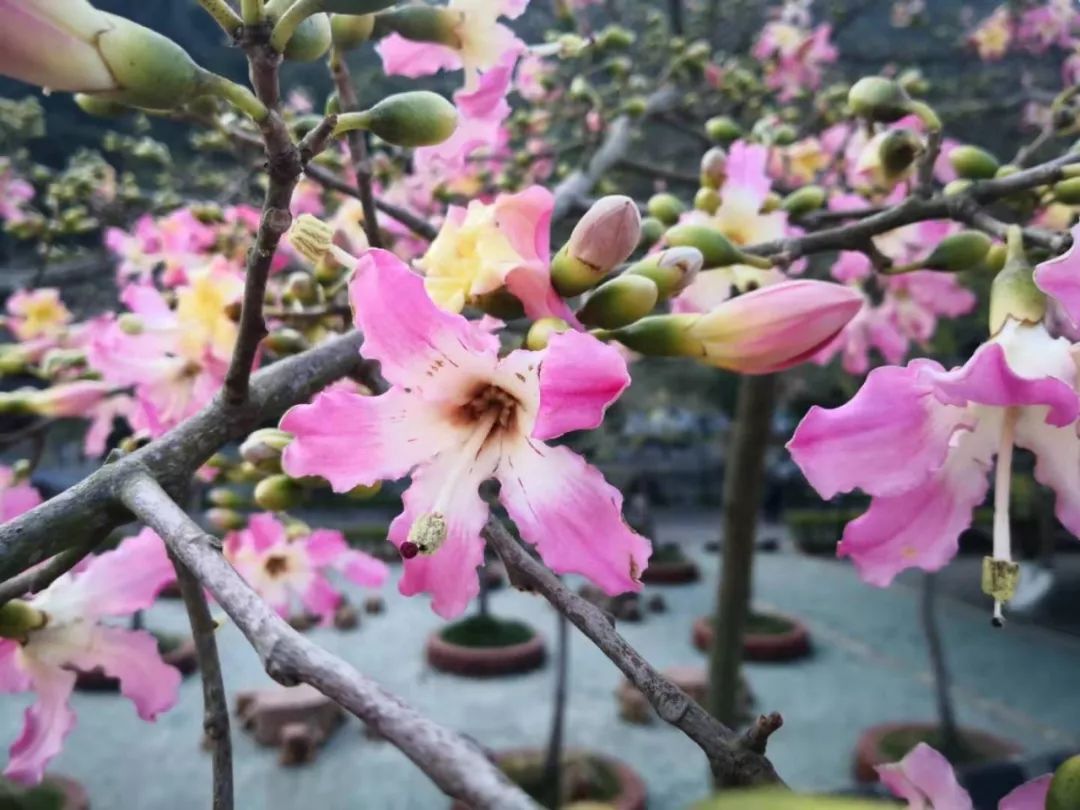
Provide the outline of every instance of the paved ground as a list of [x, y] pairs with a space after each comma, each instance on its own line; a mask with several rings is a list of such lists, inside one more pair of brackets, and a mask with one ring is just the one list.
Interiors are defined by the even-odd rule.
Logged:
[[[747, 667], [761, 709], [781, 710], [787, 722], [770, 749], [778, 770], [791, 785], [805, 789], [837, 788], [848, 784], [849, 754], [859, 730], [878, 721], [931, 718], [932, 702], [925, 654], [917, 622], [918, 591], [903, 584], [883, 591], [861, 584], [846, 564], [783, 553], [758, 556], [754, 589], [759, 603], [804, 616], [815, 636], [815, 656], [797, 665]], [[1080, 745], [1079, 639], [1017, 622], [998, 632], [990, 627], [987, 611], [944, 598], [941, 611], [962, 721], [1017, 740], [1032, 752]], [[495, 683], [480, 683], [429, 672], [422, 659], [424, 637], [440, 623], [421, 598], [404, 599], [388, 586], [389, 612], [366, 620], [356, 632], [314, 631], [312, 636], [442, 722], [496, 748], [541, 743], [546, 732], [552, 669]], [[114, 696], [80, 694], [74, 698], [80, 721], [54, 768], [84, 781], [98, 810], [166, 810], [207, 807], [209, 757], [198, 748], [201, 702], [197, 679], [184, 683], [179, 706], [150, 727], [138, 721], [129, 703]], [[421, 810], [448, 806], [413, 765], [387, 744], [365, 739], [357, 722], [350, 722], [335, 736], [314, 765], [285, 771], [276, 765], [274, 752], [259, 749], [241, 732], [235, 733], [239, 805], [243, 810], [292, 810], [309, 806], [326, 810]], [[669, 727], [630, 727], [617, 720], [612, 693], [621, 676], [599, 652], [575, 633], [572, 649], [569, 742], [610, 752], [637, 767], [647, 777], [652, 810], [683, 808], [706, 791], [706, 769], [695, 747]], [[661, 520], [660, 539], [683, 539], [700, 559], [706, 576], [698, 585], [664, 588], [671, 612], [623, 628], [627, 638], [659, 666], [703, 662], [689, 641], [690, 621], [710, 609], [718, 559], [701, 548], [714, 535], [711, 520]], [[267, 679], [234, 627], [220, 631], [228, 691], [267, 685]], [[499, 614], [524, 618], [551, 636], [555, 617], [540, 599], [503, 589], [492, 596]], [[25, 699], [6, 696], [0, 699], [0, 731], [13, 739]], [[151, 625], [180, 629], [185, 621], [179, 604], [163, 603], [150, 613]]]

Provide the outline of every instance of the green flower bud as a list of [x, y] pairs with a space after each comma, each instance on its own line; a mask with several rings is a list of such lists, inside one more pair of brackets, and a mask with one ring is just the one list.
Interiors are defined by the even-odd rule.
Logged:
[[442, 44], [452, 48], [460, 48], [462, 44], [458, 31], [460, 15], [445, 7], [418, 5], [408, 5], [378, 14], [375, 20], [375, 37], [381, 37], [391, 33], [397, 33], [406, 38], [415, 41]]
[[293, 328], [280, 328], [270, 333], [264, 340], [264, 346], [270, 351], [279, 356], [284, 356], [299, 353], [311, 347], [305, 336]]
[[796, 129], [790, 125], [786, 124], [781, 124], [773, 128], [772, 137], [772, 142], [777, 145], [786, 146], [794, 143], [798, 136]]
[[609, 329], [614, 329], [633, 323], [651, 312], [659, 298], [659, 292], [656, 284], [647, 276], [623, 274], [603, 284], [592, 293], [584, 305], [577, 313], [579, 319], [584, 325]]
[[303, 490], [301, 486], [287, 475], [279, 474], [264, 479], [257, 484], [254, 491], [254, 500], [259, 507], [268, 511], [285, 511], [298, 505], [303, 497]]
[[293, 439], [293, 435], [277, 428], [265, 428], [257, 430], [250, 434], [240, 446], [240, 455], [246, 461], [257, 466], [264, 465], [271, 463], [277, 465], [284, 450]]
[[649, 215], [657, 219], [666, 225], [674, 225], [686, 210], [685, 206], [675, 195], [668, 193], [659, 193], [654, 195], [648, 200], [646, 208]]
[[602, 49], [622, 49], [630, 47], [635, 42], [635, 36], [633, 32], [623, 26], [615, 25], [610, 25], [605, 28], [597, 35], [595, 40], [598, 47]]
[[848, 95], [848, 104], [853, 114], [867, 120], [888, 123], [898, 120], [911, 112], [911, 99], [900, 84], [893, 80], [878, 76], [869, 76], [858, 80], [850, 89]]
[[288, 41], [282, 54], [286, 60], [300, 62], [316, 61], [327, 53], [332, 41], [330, 17], [324, 13], [310, 15], [298, 25]]
[[780, 209], [782, 202], [780, 195], [774, 191], [769, 191], [766, 195], [761, 206], [761, 214], [767, 214]]
[[884, 133], [878, 145], [878, 157], [884, 176], [888, 180], [902, 177], [912, 166], [923, 149], [923, 142], [917, 134], [910, 130], [901, 128], [890, 130]]
[[665, 235], [666, 242], [673, 247], [692, 247], [700, 251], [706, 268], [724, 267], [736, 264], [748, 264], [755, 267], [767, 268], [773, 265], [766, 259], [746, 254], [738, 248], [717, 229], [700, 225], [680, 225], [669, 229]]
[[104, 13], [112, 27], [98, 35], [97, 46], [119, 89], [98, 94], [102, 98], [128, 105], [151, 109], [172, 109], [190, 100], [202, 91], [202, 79], [205, 75], [183, 48], [169, 38], [124, 18]]
[[945, 196], [954, 196], [965, 192], [973, 186], [973, 181], [965, 179], [957, 179], [950, 182], [944, 187], [943, 192]]
[[706, 121], [705, 126], [706, 135], [715, 143], [726, 144], [738, 139], [742, 134], [742, 129], [733, 119], [727, 116], [716, 116]]
[[665, 228], [664, 224], [657, 219], [652, 217], [644, 217], [641, 222], [641, 234], [639, 244], [639, 248], [647, 248], [652, 246], [663, 236]]
[[1072, 178], [1059, 182], [1053, 186], [1053, 196], [1059, 202], [1069, 205], [1076, 205], [1080, 204], [1080, 177], [1076, 178]]
[[1033, 279], [1033, 269], [1024, 252], [1022, 231], [1019, 226], [1011, 226], [1008, 233], [1006, 262], [991, 284], [989, 322], [991, 335], [997, 334], [1009, 318], [1022, 322], [1035, 323], [1041, 322], [1046, 312], [1046, 296], [1035, 285]]
[[76, 104], [83, 112], [97, 117], [112, 118], [118, 117], [134, 112], [131, 108], [123, 104], [95, 95], [76, 93], [73, 98]]
[[819, 209], [825, 204], [827, 196], [826, 192], [821, 186], [811, 185], [796, 190], [783, 199], [780, 207], [793, 217], [800, 217]]
[[704, 187], [699, 189], [695, 195], [694, 202], [695, 209], [699, 210], [711, 215], [718, 210], [722, 202], [722, 198], [718, 190], [714, 188], [708, 188]]
[[992, 154], [981, 148], [969, 145], [962, 145], [956, 147], [948, 153], [949, 162], [961, 178], [976, 180], [993, 178], [999, 169], [999, 162]]
[[633, 199], [619, 195], [609, 195], [597, 200], [575, 226], [567, 243], [556, 255], [551, 264], [551, 275], [554, 288], [565, 297], [576, 295], [592, 288], [617, 266], [631, 255], [639, 243], [641, 235], [641, 218]]
[[722, 147], [712, 147], [702, 156], [700, 171], [700, 180], [702, 187], [709, 189], [719, 189], [724, 183], [727, 177], [727, 153]]
[[1080, 755], [1075, 755], [1064, 761], [1054, 773], [1047, 793], [1045, 810], [1071, 810], [1080, 806]]
[[388, 143], [405, 147], [416, 147], [437, 145], [448, 139], [456, 129], [458, 118], [457, 109], [442, 96], [430, 91], [410, 91], [387, 97], [366, 111], [355, 113], [346, 113], [340, 116], [333, 134], [338, 135], [353, 129], [367, 129]]
[[555, 334], [562, 333], [570, 330], [569, 324], [560, 318], [552, 317], [545, 317], [534, 322], [525, 337], [524, 346], [527, 350], [540, 351], [548, 347], [551, 337]]
[[994, 177], [996, 179], [1007, 177], [1017, 173], [1021, 171], [1021, 168], [1013, 164], [1003, 164], [996, 170]]
[[636, 118], [644, 115], [647, 110], [648, 106], [647, 100], [641, 96], [635, 96], [622, 103], [621, 111], [628, 116]]
[[226, 487], [216, 487], [209, 490], [206, 496], [208, 501], [212, 506], [230, 509], [234, 509], [241, 508], [247, 505], [247, 500], [236, 491]]
[[906, 92], [914, 96], [925, 96], [931, 87], [920, 69], [912, 68], [904, 71], [897, 77], [897, 81]]
[[984, 259], [984, 267], [994, 273], [998, 273], [1004, 266], [1007, 256], [1007, 249], [1005, 245], [1000, 243], [993, 243]]
[[925, 259], [917, 264], [920, 268], [948, 272], [962, 272], [974, 268], [983, 262], [992, 244], [990, 237], [979, 231], [965, 230], [944, 238]]
[[693, 282], [704, 263], [704, 259], [700, 251], [691, 247], [673, 247], [650, 255], [626, 269], [625, 275], [640, 275], [651, 279], [659, 290], [659, 300], [664, 301], [680, 293]]
[[35, 608], [29, 603], [19, 599], [13, 599], [0, 606], [0, 638], [20, 640], [26, 639], [30, 632], [41, 629], [46, 626], [48, 620], [46, 614]]
[[232, 509], [215, 507], [206, 511], [205, 518], [208, 525], [215, 530], [223, 532], [239, 530], [245, 526], [247, 521], [244, 515]]
[[677, 314], [673, 315], [656, 315], [643, 318], [614, 332], [610, 336], [634, 351], [650, 356], [675, 356], [698, 357], [703, 356], [704, 352], [700, 341], [690, 335], [689, 331], [702, 317], [697, 314]]
[[504, 287], [488, 293], [482, 294], [471, 299], [470, 303], [484, 313], [503, 320], [514, 320], [525, 316], [524, 309], [520, 300]]
[[347, 51], [357, 47], [370, 39], [375, 26], [375, 16], [371, 14], [360, 15], [342, 14], [334, 14], [331, 18], [331, 28], [333, 45], [339, 51]]

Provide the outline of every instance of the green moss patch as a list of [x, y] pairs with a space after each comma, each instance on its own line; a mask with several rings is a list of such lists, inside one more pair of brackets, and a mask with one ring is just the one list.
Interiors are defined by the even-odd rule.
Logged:
[[[609, 802], [619, 795], [621, 787], [617, 773], [608, 763], [601, 759], [579, 754], [564, 755], [561, 777], [562, 794], [558, 805], [563, 806], [575, 802]], [[504, 773], [542, 806], [551, 807], [551, 791], [544, 779], [544, 764], [542, 755], [537, 752], [501, 760], [499, 764]]]
[[440, 633], [440, 637], [446, 642], [460, 646], [478, 648], [506, 647], [527, 642], [535, 636], [535, 631], [523, 622], [512, 620], [503, 620], [488, 616], [473, 616], [446, 626]]

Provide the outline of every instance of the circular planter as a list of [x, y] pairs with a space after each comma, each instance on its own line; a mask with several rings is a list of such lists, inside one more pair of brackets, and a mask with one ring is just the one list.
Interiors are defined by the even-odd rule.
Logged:
[[[875, 766], [898, 761], [907, 752], [902, 749], [913, 747], [918, 741], [927, 741], [936, 747], [941, 744], [934, 741], [937, 734], [937, 726], [932, 723], [885, 723], [868, 728], [860, 734], [856, 744], [853, 760], [853, 775], [859, 783], [870, 783], [879, 781]], [[970, 761], [953, 763], [959, 768], [1014, 756], [1022, 751], [1018, 745], [985, 732], [961, 727], [959, 734], [964, 742], [971, 748], [974, 755]], [[910, 735], [911, 746], [891, 744], [889, 738]]]
[[[197, 654], [193, 638], [185, 636], [176, 644], [160, 654], [163, 661], [177, 669], [184, 678], [194, 673], [198, 667]], [[96, 667], [89, 670], [75, 669], [76, 679], [75, 688], [81, 691], [98, 692], [119, 692], [120, 685], [117, 679], [106, 674], [102, 668]], [[159, 646], [162, 639], [159, 635]]]
[[[779, 662], [802, 658], [809, 654], [811, 647], [809, 631], [802, 623], [792, 617], [778, 613], [753, 612], [743, 639], [743, 656], [745, 660], [759, 662]], [[713, 637], [712, 616], [707, 616], [696, 619], [692, 628], [693, 643], [700, 651], [708, 651], [711, 646]], [[771, 623], [787, 625], [770, 632], [765, 632], [755, 629], [755, 625], [762, 626]]]
[[[427, 660], [432, 667], [440, 671], [470, 677], [489, 677], [530, 672], [542, 666], [546, 658], [546, 648], [542, 637], [522, 623], [499, 620], [488, 617], [475, 616], [443, 628], [430, 636], [426, 648]], [[520, 641], [512, 640], [528, 633], [532, 634]], [[485, 644], [485, 634], [495, 643]]]
[[51, 773], [46, 773], [41, 783], [31, 787], [23, 787], [3, 780], [3, 786], [0, 790], [0, 807], [10, 807], [5, 798], [11, 797], [11, 807], [47, 807], [59, 810], [89, 810], [90, 804], [87, 792], [80, 783], [68, 777]]
[[[568, 779], [568, 772], [577, 763], [602, 770], [605, 777], [611, 780], [611, 788], [605, 796], [572, 795], [566, 803], [593, 803], [616, 810], [646, 810], [646, 787], [638, 773], [620, 760], [589, 750], [571, 749], [564, 752], [563, 779]], [[497, 765], [516, 783], [532, 796], [539, 788], [538, 780], [546, 752], [539, 749], [516, 749], [497, 753], [494, 758]], [[451, 810], [470, 810], [469, 805], [461, 802], [454, 802]]]
[[696, 563], [691, 560], [678, 560], [676, 561], [663, 561], [656, 563], [651, 562], [642, 574], [641, 581], [647, 584], [685, 584], [695, 582], [700, 578], [700, 571]]

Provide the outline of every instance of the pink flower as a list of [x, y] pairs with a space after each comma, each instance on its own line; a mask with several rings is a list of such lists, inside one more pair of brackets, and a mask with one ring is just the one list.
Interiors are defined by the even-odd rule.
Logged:
[[440, 232], [418, 264], [424, 270], [426, 290], [435, 303], [447, 310], [457, 312], [480, 296], [505, 288], [522, 302], [527, 315], [534, 319], [553, 315], [575, 323], [569, 308], [553, 289], [550, 276], [550, 225], [554, 201], [550, 192], [538, 185], [516, 194], [500, 194], [491, 205], [473, 200], [466, 209], [451, 205]]
[[1008, 51], [1013, 41], [1014, 29], [1012, 17], [1008, 8], [1004, 5], [998, 7], [991, 15], [981, 22], [977, 28], [969, 35], [969, 39], [976, 49], [981, 59], [985, 61], [995, 61], [1001, 59]]
[[161, 589], [175, 577], [160, 538], [146, 528], [140, 534], [123, 541], [117, 549], [92, 558], [80, 571], [63, 575], [42, 592], [25, 600], [29, 607], [44, 614], [47, 623], [18, 639], [0, 639], [0, 692], [37, 691], [37, 700], [26, 712], [22, 733], [10, 749], [10, 760], [3, 774], [14, 781], [31, 784], [39, 782], [49, 761], [57, 755], [76, 721], [68, 702], [76, 677], [71, 668], [88, 669], [99, 667], [120, 681], [121, 693], [133, 703], [141, 719], [151, 720], [174, 705], [181, 677], [177, 670], [161, 661], [156, 640], [148, 631], [134, 631], [98, 621], [103, 618], [125, 616], [150, 606]]
[[[1030, 450], [1036, 457], [1035, 479], [1057, 492], [1057, 517], [1074, 533], [1080, 531], [1080, 442], [1075, 424], [1080, 404], [1076, 391], [1076, 369], [1067, 340], [1051, 338], [1042, 324], [1021, 323], [1009, 317], [998, 333], [977, 350], [965, 366], [947, 371], [934, 361], [918, 359], [903, 367], [887, 366], [872, 371], [853, 400], [836, 409], [811, 408], [787, 446], [810, 483], [825, 498], [859, 488], [873, 497], [868, 511], [846, 527], [837, 552], [852, 557], [864, 580], [885, 587], [905, 567], [939, 570], [955, 555], [958, 535], [970, 525], [972, 510], [981, 503], [988, 489], [987, 474], [998, 454], [998, 481], [995, 492], [995, 510], [1006, 517], [1013, 443]], [[1008, 517], [995, 521], [994, 558], [1009, 560]]]
[[26, 219], [26, 214], [23, 208], [23, 204], [33, 199], [35, 195], [34, 187], [28, 182], [17, 175], [8, 158], [0, 158], [0, 222], [7, 222], [13, 224], [19, 223]]
[[131, 234], [117, 228], [106, 229], [105, 246], [121, 259], [117, 274], [120, 284], [135, 278], [145, 281], [149, 279], [151, 273], [162, 266], [163, 283], [169, 286], [185, 283], [187, 272], [206, 265], [210, 258], [207, 254], [215, 245], [218, 237], [214, 227], [202, 221], [187, 206], [155, 220], [147, 214], [138, 219]]
[[569, 432], [598, 427], [606, 409], [630, 382], [625, 363], [616, 350], [579, 331], [555, 336], [544, 352], [516, 351], [500, 359], [498, 339], [460, 316], [438, 309], [424, 291], [423, 281], [390, 253], [374, 249], [362, 258], [350, 290], [358, 328], [365, 334], [364, 355], [378, 361], [391, 390], [374, 398], [339, 392], [320, 394], [311, 405], [296, 406], [285, 415], [280, 426], [296, 436], [285, 452], [282, 465], [291, 476], [320, 475], [338, 492], [412, 474], [404, 511], [391, 525], [390, 538], [405, 558], [402, 594], [431, 593], [433, 610], [446, 618], [460, 614], [479, 589], [476, 571], [484, 556], [481, 532], [489, 513], [478, 487], [493, 476], [501, 483], [500, 499], [525, 540], [536, 545], [543, 559], [555, 572], [579, 572], [611, 594], [640, 589], [639, 577], [651, 552], [649, 541], [630, 530], [621, 517], [622, 496], [576, 453], [544, 442]]
[[0, 465], [0, 523], [5, 523], [34, 508], [42, 502], [41, 496], [37, 489], [27, 482], [16, 482], [14, 474], [10, 467]]
[[824, 24], [808, 31], [788, 21], [781, 20], [767, 23], [751, 54], [757, 59], [766, 62], [765, 79], [767, 87], [779, 91], [779, 101], [788, 101], [810, 90], [815, 90], [820, 86], [824, 66], [836, 61], [838, 54], [836, 49], [830, 42], [831, 26]]
[[1052, 47], [1070, 48], [1072, 41], [1072, 35], [1077, 32], [1080, 14], [1072, 0], [1048, 0], [1041, 4], [1020, 11], [1016, 26], [1016, 39], [1031, 53], [1040, 54]]
[[9, 315], [5, 325], [17, 340], [26, 341], [41, 338], [55, 339], [62, 335], [73, 318], [71, 313], [63, 303], [58, 288], [40, 288], [33, 290], [20, 290], [12, 294], [6, 302], [6, 308]]
[[[875, 767], [881, 780], [895, 796], [907, 801], [909, 810], [972, 810], [973, 804], [969, 794], [959, 783], [951, 766], [944, 756], [927, 744], [920, 743], [899, 762]], [[1044, 810], [1052, 774], [1047, 774], [1028, 782], [1015, 789], [1002, 799], [998, 806], [998, 810]]]
[[1075, 326], [1080, 326], [1080, 225], [1076, 225], [1070, 231], [1073, 241], [1068, 251], [1060, 256], [1039, 264], [1036, 268], [1034, 275], [1035, 284], [1044, 292], [1057, 300], [1068, 317]]
[[415, 78], [446, 70], [465, 69], [467, 89], [475, 86], [480, 74], [503, 62], [509, 52], [517, 56], [524, 49], [524, 45], [509, 28], [498, 21], [500, 17], [516, 18], [526, 9], [529, 0], [450, 0], [447, 10], [458, 15], [458, 21], [454, 27], [453, 33], [458, 43], [456, 47], [439, 44], [411, 41], [396, 33], [383, 38], [376, 47], [387, 75], [401, 75]]
[[330, 624], [343, 597], [326, 576], [329, 571], [337, 571], [352, 582], [366, 587], [379, 588], [389, 576], [387, 565], [369, 555], [349, 548], [341, 532], [320, 528], [300, 537], [289, 537], [284, 526], [270, 513], [252, 514], [246, 529], [227, 534], [224, 545], [226, 557], [255, 590], [283, 617], [289, 617], [296, 601], [309, 613], [320, 617], [324, 624]]

